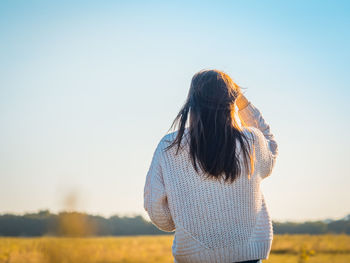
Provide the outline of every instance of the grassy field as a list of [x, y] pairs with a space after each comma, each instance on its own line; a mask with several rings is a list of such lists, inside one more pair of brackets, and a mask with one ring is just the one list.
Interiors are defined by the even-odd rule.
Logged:
[[[0, 263], [24, 262], [28, 263], [32, 262], [65, 263], [81, 262], [88, 263], [96, 262], [101, 263], [129, 263], [133, 262], [146, 263], [159, 263], [174, 262], [171, 254], [172, 236], [138, 236], [136, 237], [67, 238], [53, 238], [49, 237], [33, 238], [0, 238]], [[317, 263], [350, 263], [350, 236], [344, 235], [320, 235], [316, 236], [304, 235], [275, 235], [272, 250], [269, 259], [264, 261], [270, 263], [300, 263], [304, 262]]]

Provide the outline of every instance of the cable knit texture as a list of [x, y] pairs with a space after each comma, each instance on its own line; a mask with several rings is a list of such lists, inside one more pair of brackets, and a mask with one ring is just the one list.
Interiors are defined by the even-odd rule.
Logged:
[[[255, 139], [253, 146], [255, 152], [254, 173], [249, 179], [246, 171], [242, 164], [243, 173], [231, 184], [204, 178], [201, 173], [197, 174], [190, 160], [188, 140], [189, 136], [187, 127], [181, 144], [183, 148], [176, 156], [176, 146], [165, 152], [165, 148], [175, 138], [177, 131], [166, 135], [161, 139], [155, 151], [146, 179], [144, 190], [144, 207], [153, 223], [161, 230], [169, 232], [175, 231], [172, 252], [176, 262], [211, 262], [229, 263], [257, 259], [268, 259], [273, 237], [272, 223], [260, 186], [261, 180], [270, 175], [274, 166], [278, 150], [276, 141], [261, 113], [250, 101], [242, 108], [238, 112], [240, 118], [247, 126], [242, 131], [250, 138]], [[243, 158], [239, 143], [237, 143], [238, 151], [243, 165]]]

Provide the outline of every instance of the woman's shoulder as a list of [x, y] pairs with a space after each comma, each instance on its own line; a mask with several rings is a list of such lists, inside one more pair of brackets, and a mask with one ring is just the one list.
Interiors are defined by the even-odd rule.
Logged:
[[[165, 134], [167, 135], [164, 135], [160, 141], [161, 143], [168, 144], [172, 143], [176, 138], [179, 132], [179, 130], [177, 130], [172, 132]], [[182, 139], [185, 139], [189, 134], [188, 132], [188, 128], [186, 127], [183, 134]], [[185, 140], [181, 140], [183, 141]]]
[[254, 144], [254, 148], [259, 148], [259, 149], [263, 146], [265, 142], [265, 138], [262, 132], [262, 131], [255, 127], [251, 127], [251, 126], [249, 127], [244, 127], [242, 130], [242, 131], [250, 143], [251, 142], [253, 146]]
[[[179, 131], [177, 130], [166, 134], [161, 138], [158, 144], [159, 151], [160, 150], [166, 151], [166, 150], [175, 140], [178, 135]], [[181, 147], [182, 147], [189, 142], [189, 137], [188, 128], [185, 128], [184, 133], [181, 140]], [[175, 144], [173, 148], [176, 149], [177, 147]]]
[[[262, 135], [263, 136], [262, 132], [257, 128], [253, 127], [242, 127], [242, 132], [248, 139], [249, 140], [253, 140], [260, 139], [258, 138]], [[165, 148], [168, 144], [169, 145], [175, 140], [177, 136], [179, 131], [177, 130], [172, 132], [171, 132], [164, 135], [161, 139], [159, 143], [160, 144], [162, 144]], [[186, 127], [183, 134], [181, 144], [188, 142], [189, 138], [189, 131], [188, 127]]]
[[245, 127], [244, 129], [244, 133], [250, 136], [251, 139], [252, 137], [252, 140], [255, 150], [266, 152], [268, 151], [268, 146], [267, 148], [268, 143], [262, 131], [259, 129], [255, 127]]
[[178, 131], [173, 131], [175, 132], [168, 133], [163, 136], [160, 140], [158, 146], [158, 147], [163, 149], [163, 150], [174, 141], [177, 135]]
[[259, 136], [259, 132], [261, 132], [260, 130], [254, 127], [248, 126], [250, 127], [247, 126], [243, 127], [242, 128], [242, 133], [250, 139], [254, 140]]

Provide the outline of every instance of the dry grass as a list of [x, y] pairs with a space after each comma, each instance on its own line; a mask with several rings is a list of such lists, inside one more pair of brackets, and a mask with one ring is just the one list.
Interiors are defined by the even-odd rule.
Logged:
[[[0, 238], [0, 263], [31, 262], [46, 263], [67, 263], [84, 262], [88, 263], [92, 262], [105, 263], [127, 263], [136, 262], [140, 263], [173, 262], [171, 252], [171, 248], [173, 236], [137, 236], [137, 237], [65, 238], [44, 237], [38, 238]], [[272, 250], [269, 259], [264, 261], [270, 263], [299, 263], [303, 262], [318, 263], [341, 263], [350, 262], [350, 236], [344, 235], [321, 235], [317, 236], [303, 235], [275, 235]]]

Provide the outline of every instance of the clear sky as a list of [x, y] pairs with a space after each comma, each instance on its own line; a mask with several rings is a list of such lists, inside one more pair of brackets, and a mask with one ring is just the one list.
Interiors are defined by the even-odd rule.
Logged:
[[272, 176], [262, 182], [262, 187], [270, 212], [274, 220], [310, 220], [342, 217], [350, 213], [349, 131], [350, 93], [348, 78], [350, 70], [350, 1], [253, 1], [73, 1], [0, 1], [0, 212], [24, 213], [47, 209], [56, 212], [65, 208], [63, 200], [73, 192], [77, 197], [77, 209], [106, 216], [114, 214], [146, 214], [143, 210], [143, 188], [147, 171], [156, 145], [169, 128], [186, 97], [193, 74], [204, 68], [214, 68], [225, 71], [241, 86], [246, 88], [246, 97], [260, 109], [279, 143], [279, 156]]

